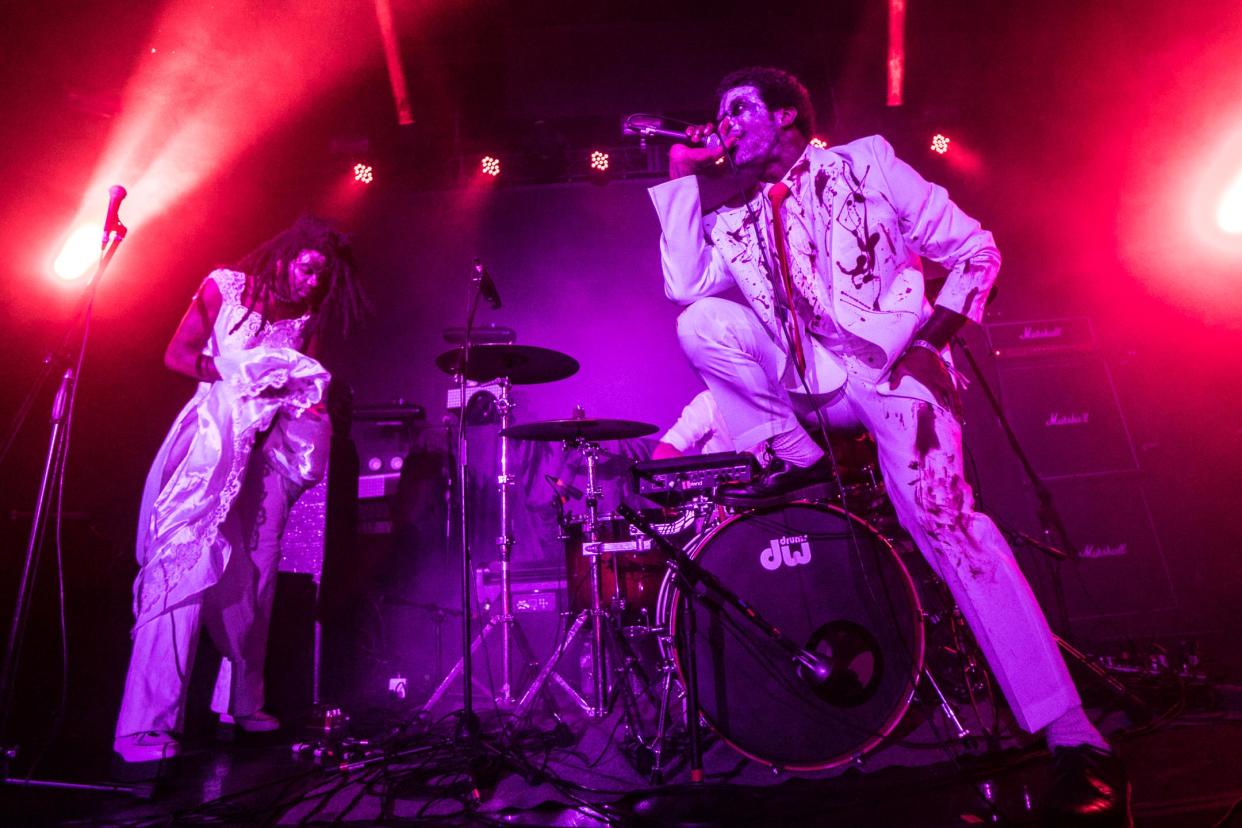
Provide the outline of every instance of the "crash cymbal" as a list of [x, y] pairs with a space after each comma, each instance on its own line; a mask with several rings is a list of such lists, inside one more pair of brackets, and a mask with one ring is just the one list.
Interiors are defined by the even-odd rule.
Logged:
[[591, 442], [628, 439], [649, 435], [657, 431], [657, 426], [642, 422], [613, 419], [561, 419], [534, 422], [512, 426], [500, 433], [504, 436], [520, 440], [563, 441], [585, 440]]
[[[534, 384], [561, 380], [578, 372], [579, 364], [573, 358], [559, 351], [533, 346], [509, 344], [481, 344], [470, 347], [466, 376], [470, 381], [485, 382], [505, 376], [512, 384]], [[450, 374], [460, 374], [462, 361], [462, 349], [454, 349], [443, 353], [436, 358], [436, 365], [443, 371]]]

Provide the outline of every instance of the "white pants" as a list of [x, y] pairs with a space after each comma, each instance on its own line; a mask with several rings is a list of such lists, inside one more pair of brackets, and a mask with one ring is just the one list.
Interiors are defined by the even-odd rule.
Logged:
[[280, 543], [289, 510], [302, 491], [268, 461], [260, 445], [252, 452], [245, 480], [222, 530], [234, 542], [229, 562], [219, 582], [137, 629], [116, 731], [117, 738], [147, 731], [181, 732], [183, 726], [187, 694], [201, 625], [205, 624], [214, 644], [223, 656], [211, 703], [212, 710], [237, 717], [255, 714], [264, 705], [264, 675], [265, 655], [280, 554]]
[[848, 380], [842, 389], [824, 398], [791, 397], [777, 374], [783, 355], [751, 310], [727, 299], [708, 298], [687, 307], [677, 322], [682, 347], [714, 396], [722, 416], [739, 447], [752, 446], [772, 436], [800, 428], [799, 415], [811, 422], [817, 407], [832, 428], [865, 426], [876, 442], [880, 467], [898, 518], [934, 571], [945, 581], [984, 654], [1019, 725], [1032, 733], [1081, 703], [1043, 613], [1003, 536], [989, 518], [973, 510], [973, 494], [964, 477], [960, 425], [952, 413], [922, 399], [880, 393], [863, 372], [847, 368]]

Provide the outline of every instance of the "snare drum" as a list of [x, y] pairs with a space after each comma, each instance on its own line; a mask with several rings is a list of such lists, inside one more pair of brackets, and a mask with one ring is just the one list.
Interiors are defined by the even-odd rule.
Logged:
[[[576, 517], [569, 521], [564, 536], [569, 610], [576, 614], [592, 607], [590, 568], [590, 555], [601, 555], [601, 607], [618, 618], [624, 631], [630, 635], [644, 634], [653, 630], [656, 602], [666, 570], [664, 554], [652, 549], [651, 541], [623, 519], [612, 515], [604, 515], [596, 521], [596, 541], [585, 541], [584, 518]], [[642, 515], [680, 547], [695, 536], [695, 523], [693, 513], [644, 510]]]

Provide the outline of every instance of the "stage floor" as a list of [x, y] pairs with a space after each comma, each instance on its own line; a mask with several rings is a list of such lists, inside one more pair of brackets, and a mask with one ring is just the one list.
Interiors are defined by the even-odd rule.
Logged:
[[[986, 753], [981, 746], [939, 745], [943, 730], [932, 715], [901, 733], [898, 743], [883, 747], [852, 766], [813, 773], [782, 773], [742, 757], [715, 738], [705, 752], [706, 782], [690, 785], [684, 753], [670, 748], [665, 785], [655, 785], [635, 767], [634, 751], [626, 749], [626, 722], [619, 712], [599, 720], [567, 715], [564, 728], [527, 731], [499, 738], [493, 715], [485, 713], [483, 746], [474, 751], [453, 734], [455, 717], [393, 729], [400, 719], [392, 711], [350, 724], [353, 732], [387, 740], [395, 749], [346, 769], [339, 760], [297, 754], [291, 745], [298, 734], [228, 743], [207, 739], [194, 741], [146, 799], [123, 793], [9, 786], [0, 793], [5, 825], [316, 824], [576, 825], [819, 825], [956, 826], [978, 824], [1034, 824], [1050, 771], [1047, 754], [1007, 741], [1005, 749]], [[1147, 726], [1120, 731], [1114, 738], [1131, 775], [1136, 825], [1161, 827], [1241, 824], [1242, 716], [1223, 707], [1213, 713], [1174, 708]], [[38, 777], [99, 784], [113, 779], [105, 745], [52, 755], [39, 769]]]

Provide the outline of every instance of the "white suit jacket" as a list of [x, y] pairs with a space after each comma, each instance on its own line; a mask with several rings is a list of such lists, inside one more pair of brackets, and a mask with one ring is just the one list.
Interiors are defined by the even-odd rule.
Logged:
[[[876, 135], [836, 147], [821, 149], [809, 146], [782, 180], [792, 191], [783, 208], [793, 279], [810, 302], [798, 304], [800, 322], [820, 337], [809, 338], [817, 348], [821, 339], [847, 343], [857, 366], [877, 380], [882, 379], [932, 312], [925, 294], [920, 255], [948, 267], [948, 277], [935, 302], [979, 322], [1001, 262], [992, 235], [953, 203], [944, 188], [929, 182], [895, 156], [891, 144]], [[773, 277], [769, 276], [771, 210], [766, 185], [747, 205], [720, 208], [703, 216], [697, 177], [685, 175], [650, 189], [662, 228], [661, 250], [666, 296], [684, 305], [737, 285], [775, 342], [782, 342]], [[812, 378], [813, 392], [838, 388], [846, 377], [839, 367], [827, 367], [817, 354], [818, 375]], [[763, 225], [758, 232], [752, 215]]]

